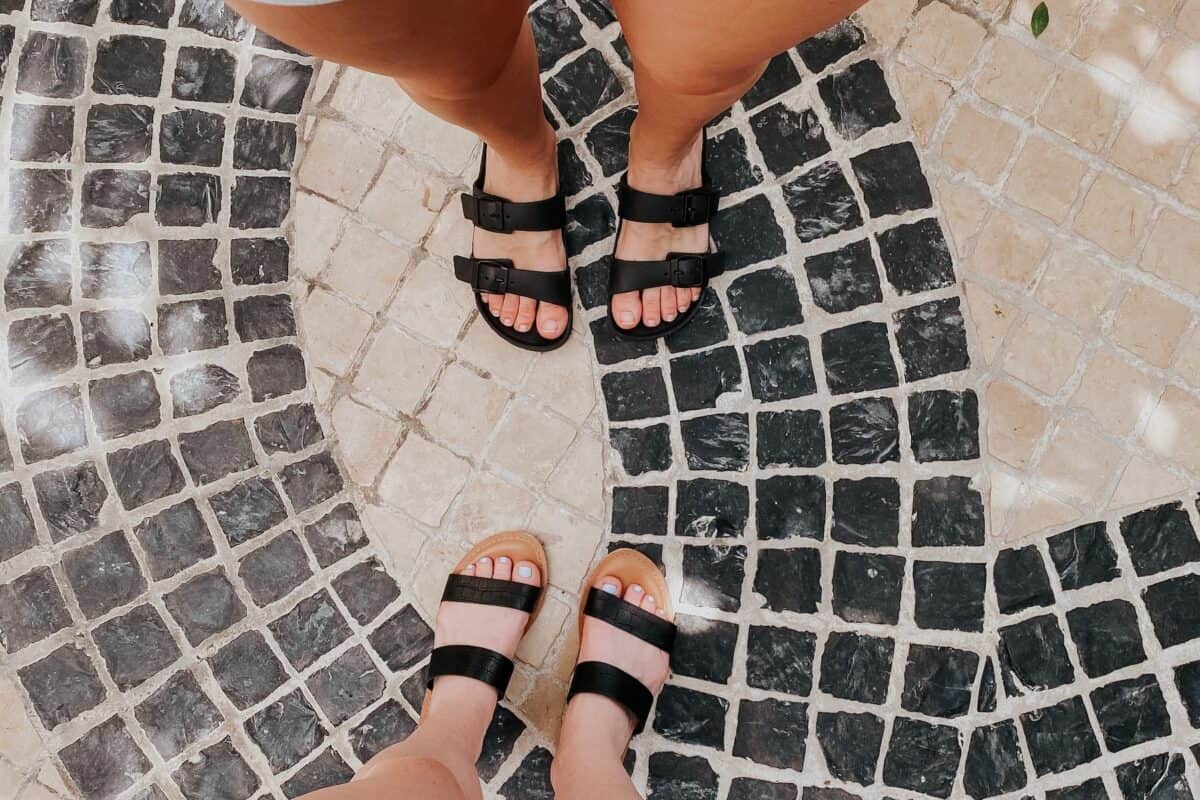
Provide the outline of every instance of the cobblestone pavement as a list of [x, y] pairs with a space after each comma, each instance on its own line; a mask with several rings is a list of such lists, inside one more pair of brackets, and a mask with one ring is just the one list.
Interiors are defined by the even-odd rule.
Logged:
[[[1200, 511], [1187, 403], [1188, 347], [1121, 322], [1123, 300], [1189, 278], [1172, 253], [1129, 245], [1120, 263], [1089, 251], [1119, 276], [1092, 322], [1154, 386], [1118, 443], [1123, 456], [1092, 468], [1098, 406], [1071, 412], [1082, 389], [1047, 390], [1021, 367], [1046, 342], [1042, 364], [1075, 375], [1080, 355], [1060, 355], [1051, 344], [1082, 282], [1058, 279], [1045, 251], [1018, 293], [999, 287], [986, 241], [1025, 241], [1019, 231], [985, 236], [1021, 215], [971, 177], [994, 155], [992, 134], [950, 134], [978, 58], [998, 59], [1006, 38], [1019, 39], [1021, 5], [956, 8], [887, 2], [776, 59], [761, 82], [712, 128], [712, 170], [725, 200], [712, 234], [733, 267], [704, 297], [704, 317], [661, 346], [616, 342], [599, 323], [630, 109], [628, 57], [610, 11], [598, 0], [542, 3], [531, 12], [542, 41], [547, 109], [562, 133], [570, 239], [583, 311], [577, 345], [549, 356], [515, 356], [485, 337], [445, 260], [462, 245], [451, 194], [471, 174], [475, 142], [446, 134], [381, 81], [313, 62], [251, 30], [211, 0], [0, 0], [0, 144], [6, 190], [0, 311], [0, 781], [18, 798], [288, 798], [347, 778], [362, 761], [412, 730], [431, 638], [427, 621], [445, 565], [489, 525], [521, 524], [551, 538], [556, 584], [546, 620], [523, 648], [510, 707], [501, 707], [479, 770], [492, 798], [544, 798], [555, 722], [573, 652], [564, 630], [586, 565], [604, 547], [632, 543], [667, 565], [686, 634], [631, 769], [651, 799], [896, 797], [1190, 798], [1200, 787]], [[1006, 428], [991, 415], [999, 362], [1003, 381], [1043, 410], [1030, 461], [1013, 466], [997, 449]], [[1064, 421], [1084, 426], [1076, 448], [1091, 469], [1108, 472], [1100, 494], [1063, 496], [1062, 482], [1040, 484]], [[1188, 244], [1192, 190], [1181, 165], [1146, 214]], [[1196, 1], [1148, 12], [1185, 57]], [[1142, 478], [1136, 491], [1115, 489], [1138, 457], [1175, 482]], [[927, 109], [911, 89], [921, 68], [949, 89]], [[1107, 249], [1114, 241], [1076, 219], [1084, 238]], [[1183, 421], [1168, 433], [1156, 407]]]

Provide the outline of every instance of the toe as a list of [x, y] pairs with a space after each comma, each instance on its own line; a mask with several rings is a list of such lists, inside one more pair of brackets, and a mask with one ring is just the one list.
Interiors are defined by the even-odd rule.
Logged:
[[519, 583], [536, 586], [541, 584], [540, 570], [533, 562], [527, 561], [517, 561], [514, 566], [513, 573], [513, 580]]
[[700, 298], [701, 294], [701, 288], [692, 288], [691, 291], [691, 297], [693, 302], [697, 302]]
[[487, 305], [490, 313], [494, 316], [499, 316], [502, 304], [503, 296], [490, 293], [483, 293], [482, 298]]
[[620, 595], [622, 590], [622, 586], [621, 582], [618, 578], [611, 576], [602, 576], [595, 582], [594, 587], [613, 595]]
[[631, 604], [640, 606], [645, 595], [645, 591], [641, 585], [634, 583], [629, 586], [626, 590], [624, 596], [625, 601]]
[[658, 607], [657, 600], [653, 595], [646, 593], [641, 604], [642, 609], [652, 613], [655, 613]]
[[660, 290], [660, 300], [661, 318], [666, 322], [671, 322], [678, 316], [678, 305], [676, 294], [679, 290], [673, 288], [667, 287]]
[[496, 560], [493, 575], [494, 578], [500, 580], [511, 580], [513, 563], [510, 557], [501, 554]]
[[661, 302], [660, 298], [661, 292], [659, 288], [651, 288], [643, 291], [642, 295], [643, 323], [650, 328], [658, 325], [661, 319]]
[[474, 576], [476, 573], [476, 564], [472, 563], [466, 566], [463, 571], [462, 574], [470, 576]]
[[517, 316], [519, 307], [520, 297], [514, 294], [506, 294], [503, 299], [500, 316], [502, 324], [509, 326], [513, 325]]
[[555, 339], [562, 333], [565, 328], [568, 313], [564, 307], [546, 303], [539, 303], [537, 310], [537, 329], [541, 336], [547, 339]]
[[493, 578], [493, 560], [489, 557], [485, 556], [476, 561], [476, 570], [475, 574], [479, 577], [486, 578]]
[[625, 292], [613, 296], [611, 303], [612, 314], [618, 326], [623, 329], [631, 329], [636, 327], [641, 317], [642, 309], [639, 292]]
[[514, 325], [515, 329], [520, 332], [527, 332], [532, 328], [535, 318], [537, 301], [526, 297], [520, 297]]
[[690, 306], [692, 301], [692, 290], [687, 288], [678, 288], [675, 293], [676, 295], [675, 299], [679, 313], [685, 313]]

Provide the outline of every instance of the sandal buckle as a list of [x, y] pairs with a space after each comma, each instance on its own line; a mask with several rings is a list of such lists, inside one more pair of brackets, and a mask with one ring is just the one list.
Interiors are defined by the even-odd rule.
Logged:
[[671, 281], [674, 286], [682, 288], [691, 287], [698, 287], [703, 285], [705, 270], [704, 258], [700, 256], [677, 256], [672, 260], [671, 269]]
[[676, 207], [677, 213], [676, 218], [671, 221], [672, 227], [689, 227], [699, 225], [708, 221], [711, 215], [711, 203], [712, 199], [708, 193], [703, 191], [694, 191], [678, 195], [682, 202]]
[[502, 233], [506, 232], [504, 224], [504, 200], [485, 197], [475, 197], [473, 220], [474, 225], [490, 232]]
[[494, 294], [506, 294], [509, 280], [508, 266], [495, 261], [479, 260], [475, 280], [472, 285], [476, 291]]

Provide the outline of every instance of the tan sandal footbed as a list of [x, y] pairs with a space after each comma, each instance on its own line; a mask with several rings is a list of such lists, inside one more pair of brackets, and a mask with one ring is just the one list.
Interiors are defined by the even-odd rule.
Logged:
[[[521, 561], [529, 561], [534, 563], [540, 571], [542, 591], [533, 610], [527, 621], [525, 631], [529, 629], [540, 612], [545, 600], [548, 583], [548, 560], [541, 542], [531, 534], [524, 531], [503, 531], [491, 535], [477, 543], [460, 560], [452, 570], [454, 574], [462, 573], [468, 565], [485, 556], [496, 558], [502, 555], [507, 556], [515, 563]], [[420, 720], [425, 720], [432, 692], [427, 690], [421, 709]]]

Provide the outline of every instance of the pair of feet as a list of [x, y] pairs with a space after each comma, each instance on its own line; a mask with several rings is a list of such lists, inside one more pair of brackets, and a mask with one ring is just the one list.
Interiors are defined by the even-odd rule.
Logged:
[[[497, 150], [489, 149], [484, 191], [517, 202], [536, 201], [555, 195], [558, 185], [557, 145], [552, 129], [547, 125], [545, 142], [540, 155], [532, 161], [513, 163]], [[550, 272], [560, 271], [567, 260], [560, 231], [497, 233], [475, 228], [472, 251], [476, 257], [511, 259], [516, 268]], [[624, 221], [616, 247], [616, 257], [631, 260], [660, 260], [672, 252], [705, 252], [708, 247], [708, 225], [680, 228], [670, 225]], [[667, 287], [617, 294], [612, 299], [613, 316], [619, 328], [633, 329], [641, 322], [650, 328], [675, 319], [700, 298], [700, 289]], [[545, 339], [556, 339], [564, 333], [568, 317], [564, 307], [512, 294], [483, 294], [490, 312], [505, 325], [523, 333], [535, 328]], [[628, 173], [629, 186], [643, 191], [669, 195], [701, 186], [702, 131], [691, 147], [677, 162], [651, 165], [631, 157]]]
[[[438, 609], [434, 647], [461, 644], [481, 646], [513, 658], [526, 629], [528, 615], [521, 611], [501, 607], [444, 601]], [[580, 638], [579, 661], [601, 661], [624, 670], [656, 695], [665, 681], [669, 668], [669, 654], [600, 620], [585, 615]], [[569, 702], [564, 716], [559, 756], [572, 747], [583, 747], [594, 753], [622, 758], [635, 726], [632, 716], [619, 704], [598, 695], [578, 694]], [[484, 557], [462, 569], [462, 574], [511, 581], [532, 586], [543, 586], [543, 577], [537, 565], [501, 555], [494, 558]], [[625, 586], [614, 576], [600, 576], [594, 586], [660, 617], [665, 617], [654, 597], [637, 584]], [[434, 685], [431, 706], [437, 704], [439, 693], [461, 696], [478, 688], [479, 684], [470, 678], [443, 676]], [[489, 719], [495, 695], [480, 694], [480, 702], [488, 703], [487, 713], [480, 719]]]

